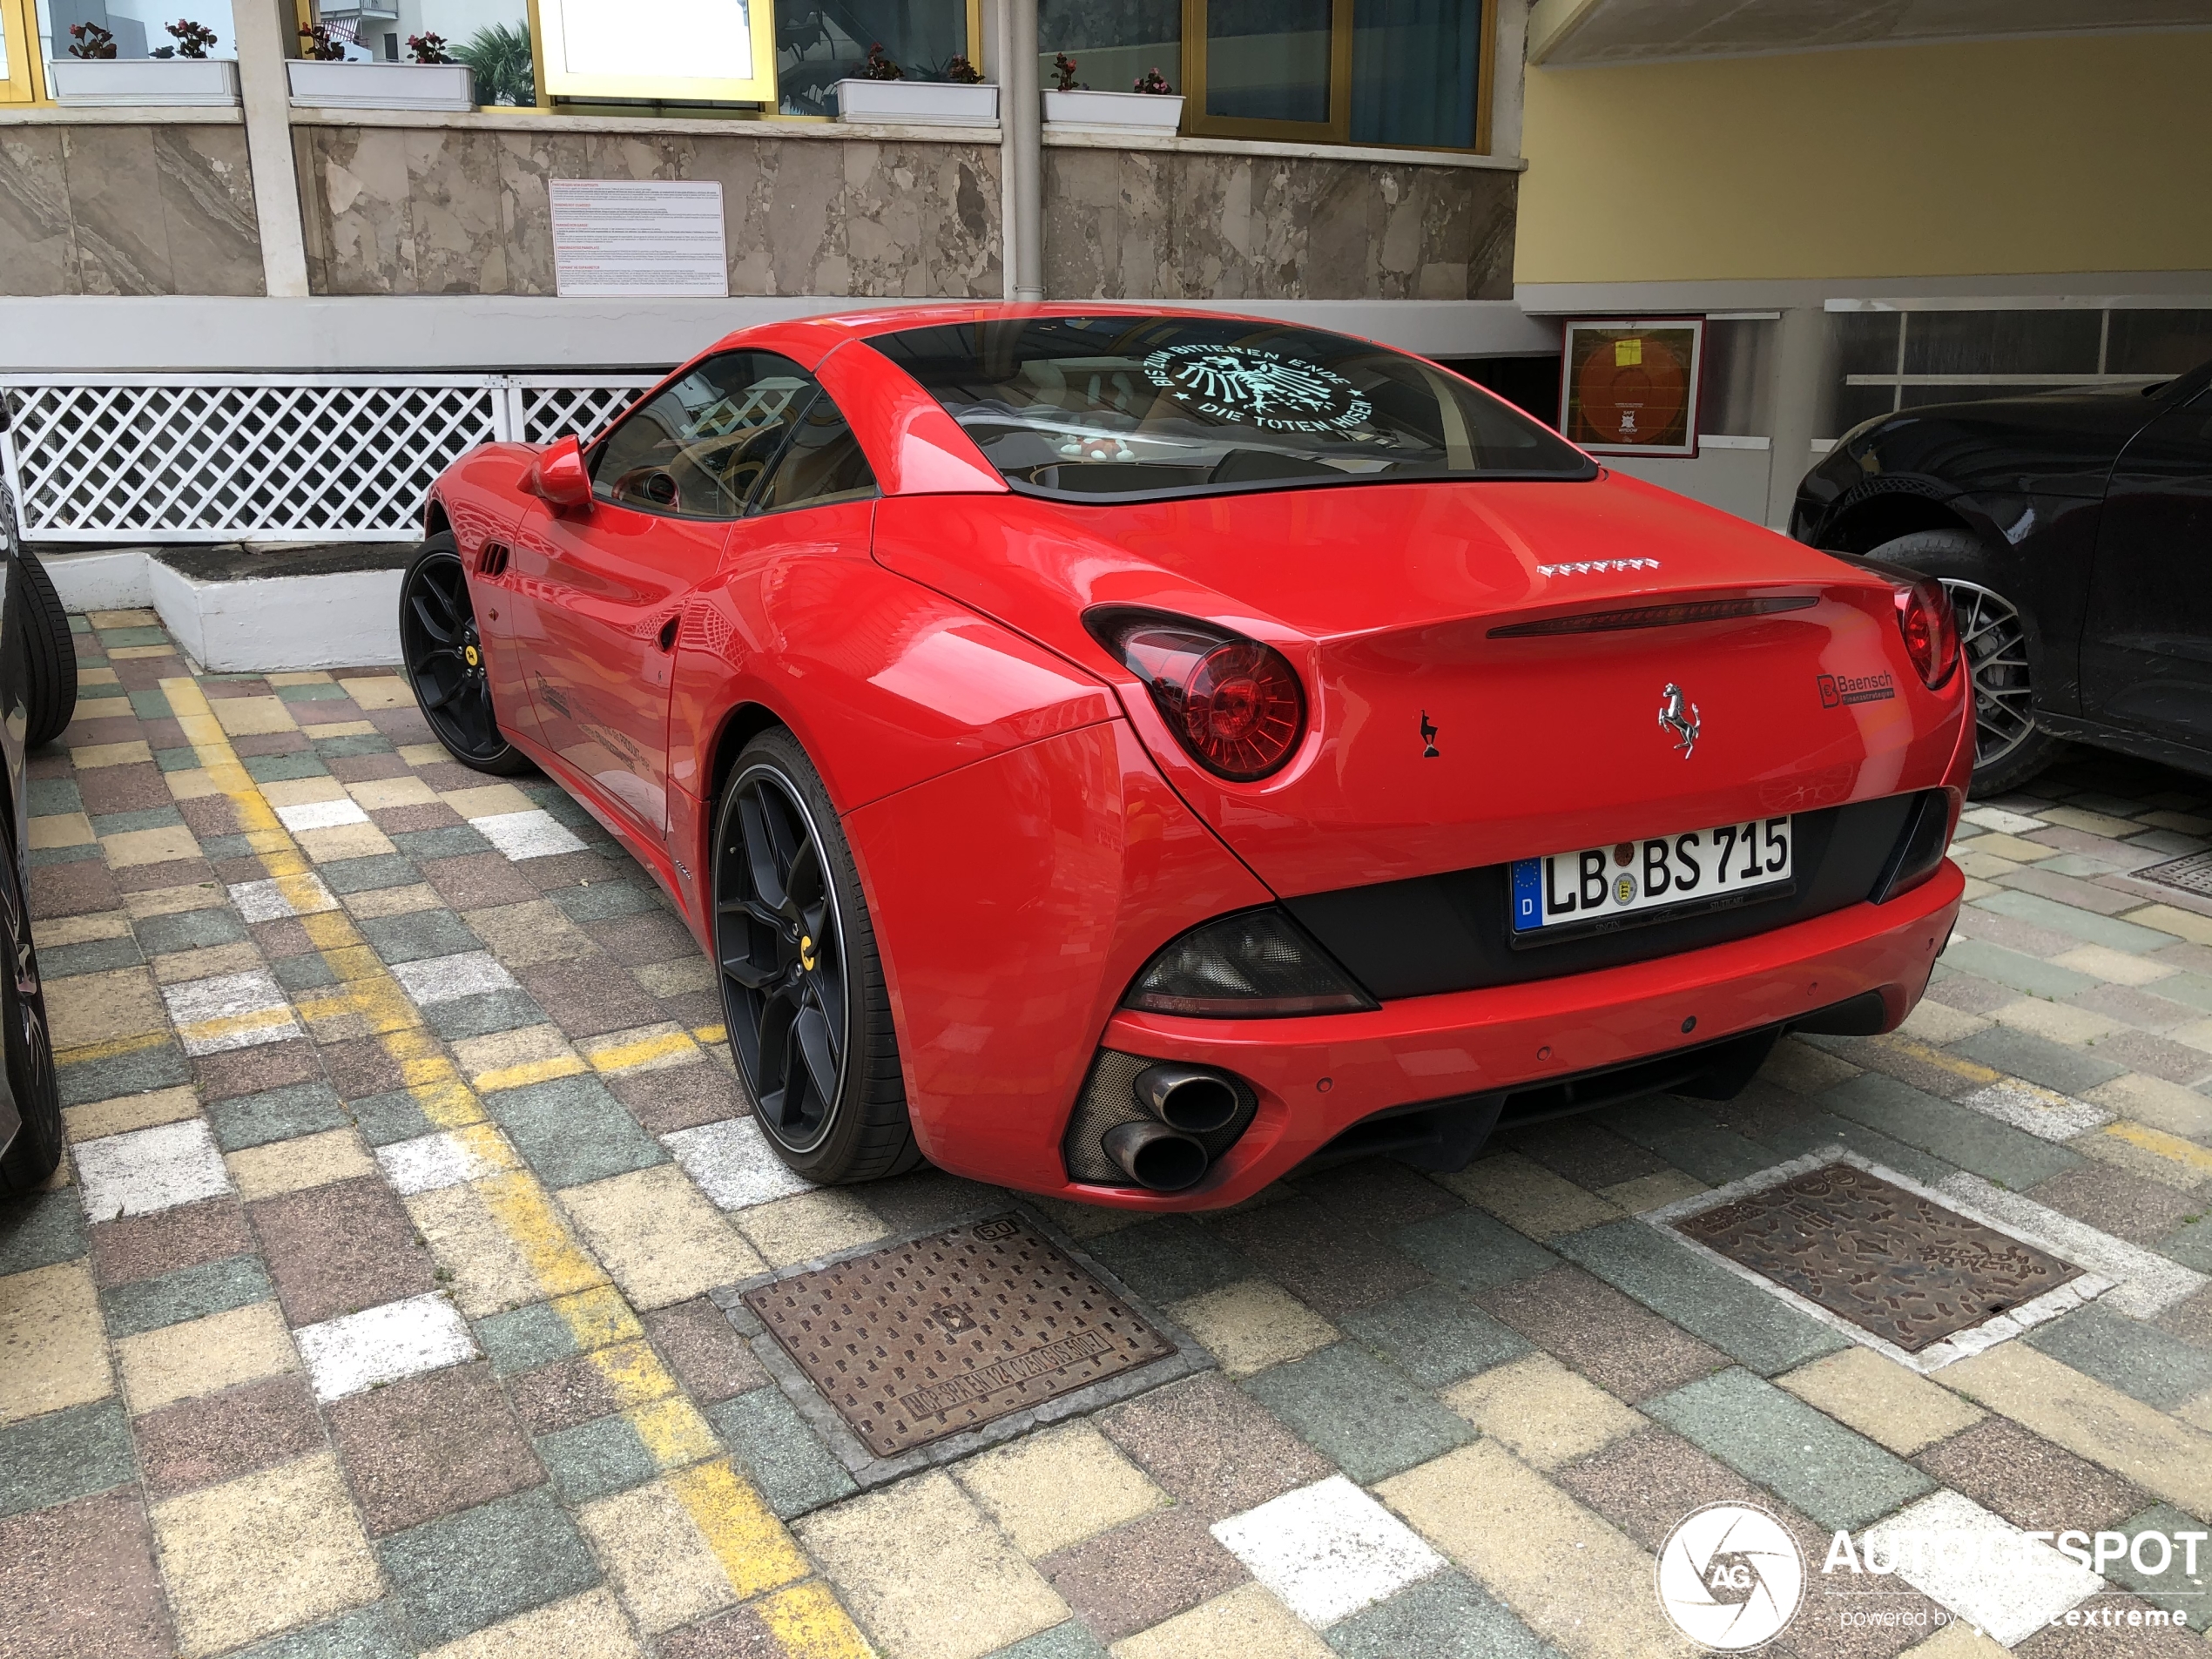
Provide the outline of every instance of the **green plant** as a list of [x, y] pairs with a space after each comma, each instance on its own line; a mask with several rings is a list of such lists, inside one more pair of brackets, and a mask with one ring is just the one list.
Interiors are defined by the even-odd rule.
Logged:
[[206, 58], [209, 48], [217, 43], [217, 36], [214, 30], [195, 21], [183, 19], [165, 25], [165, 30], [176, 43], [175, 48], [162, 48], [163, 54], [173, 51], [185, 59], [202, 60]]
[[1063, 52], [1056, 52], [1054, 65], [1057, 78], [1055, 90], [1064, 92], [1088, 89], [1087, 84], [1079, 83], [1076, 78], [1076, 61]]
[[435, 65], [448, 64], [456, 61], [447, 53], [445, 38], [436, 33], [426, 31], [422, 34], [409, 36], [406, 43], [411, 62], [419, 64]]
[[82, 60], [112, 60], [118, 56], [111, 32], [99, 25], [89, 23], [70, 24], [68, 32], [73, 43], [69, 49], [69, 55]]
[[984, 77], [965, 56], [955, 55], [945, 65], [944, 78], [950, 82], [965, 84], [975, 84], [982, 82]]
[[300, 25], [299, 33], [302, 40], [302, 56], [309, 60], [328, 62], [342, 61], [345, 56], [344, 42], [334, 35], [331, 25], [319, 22], [311, 25]]
[[871, 44], [866, 64], [861, 74], [861, 78], [877, 81], [897, 81], [904, 78], [904, 71], [898, 64], [884, 56], [882, 44], [879, 42]]
[[1162, 95], [1172, 95], [1174, 90], [1157, 66], [1137, 78], [1131, 90], [1139, 94]]
[[495, 24], [478, 30], [468, 41], [453, 49], [453, 58], [472, 69], [475, 95], [480, 104], [530, 107], [536, 103], [531, 42], [526, 24]]

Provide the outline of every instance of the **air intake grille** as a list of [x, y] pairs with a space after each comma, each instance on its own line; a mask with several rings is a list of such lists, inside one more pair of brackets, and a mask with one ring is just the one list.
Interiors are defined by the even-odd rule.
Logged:
[[[1136, 1076], [1157, 1060], [1102, 1049], [1098, 1053], [1076, 1105], [1063, 1142], [1063, 1158], [1069, 1178], [1074, 1182], [1127, 1187], [1134, 1184], [1105, 1153], [1101, 1142], [1105, 1133], [1120, 1123], [1145, 1119], [1150, 1115], [1136, 1102], [1133, 1086]], [[1217, 1158], [1243, 1135], [1257, 1111], [1257, 1096], [1243, 1080], [1229, 1077], [1239, 1101], [1232, 1120], [1219, 1130], [1197, 1136], [1212, 1160]]]
[[494, 541], [488, 541], [482, 546], [477, 560], [477, 574], [488, 577], [499, 576], [506, 571], [511, 550], [505, 544]]

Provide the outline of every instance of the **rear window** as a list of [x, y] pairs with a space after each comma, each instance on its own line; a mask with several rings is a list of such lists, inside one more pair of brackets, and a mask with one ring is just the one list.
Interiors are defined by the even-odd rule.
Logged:
[[1305, 329], [1242, 321], [1182, 318], [1079, 317], [994, 320], [899, 331], [868, 341], [941, 401], [1014, 489], [1060, 498], [1132, 500], [1329, 484], [1428, 479], [1589, 479], [1598, 469], [1557, 435], [1448, 373], [1366, 341]]

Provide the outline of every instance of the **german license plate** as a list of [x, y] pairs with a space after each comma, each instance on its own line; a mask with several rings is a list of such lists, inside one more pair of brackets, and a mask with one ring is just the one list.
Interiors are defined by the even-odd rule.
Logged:
[[1706, 903], [1790, 884], [1792, 880], [1792, 819], [1780, 817], [1515, 861], [1512, 866], [1511, 922], [1516, 934], [1537, 934], [1547, 928], [1600, 923], [1674, 906]]

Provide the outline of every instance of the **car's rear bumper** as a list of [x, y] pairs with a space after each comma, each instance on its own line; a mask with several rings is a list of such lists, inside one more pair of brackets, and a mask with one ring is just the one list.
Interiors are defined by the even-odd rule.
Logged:
[[[1635, 964], [1540, 981], [1393, 1001], [1372, 1012], [1237, 1022], [1117, 1011], [1107, 1022], [1099, 1046], [1125, 1053], [1220, 1068], [1247, 1080], [1260, 1100], [1252, 1124], [1194, 1189], [1172, 1194], [1065, 1183], [1055, 1187], [1015, 1178], [1013, 1183], [1069, 1199], [1145, 1210], [1191, 1211], [1234, 1204], [1278, 1179], [1362, 1120], [1408, 1104], [1482, 1096], [1602, 1069], [1784, 1024], [1872, 992], [1880, 995], [1885, 1028], [1901, 1021], [1920, 996], [1961, 901], [1964, 876], [1947, 859], [1926, 883], [1883, 906], [1861, 903], [1757, 936]], [[990, 1144], [954, 1139], [930, 1149], [942, 1167], [981, 1179], [1008, 1180]]]

